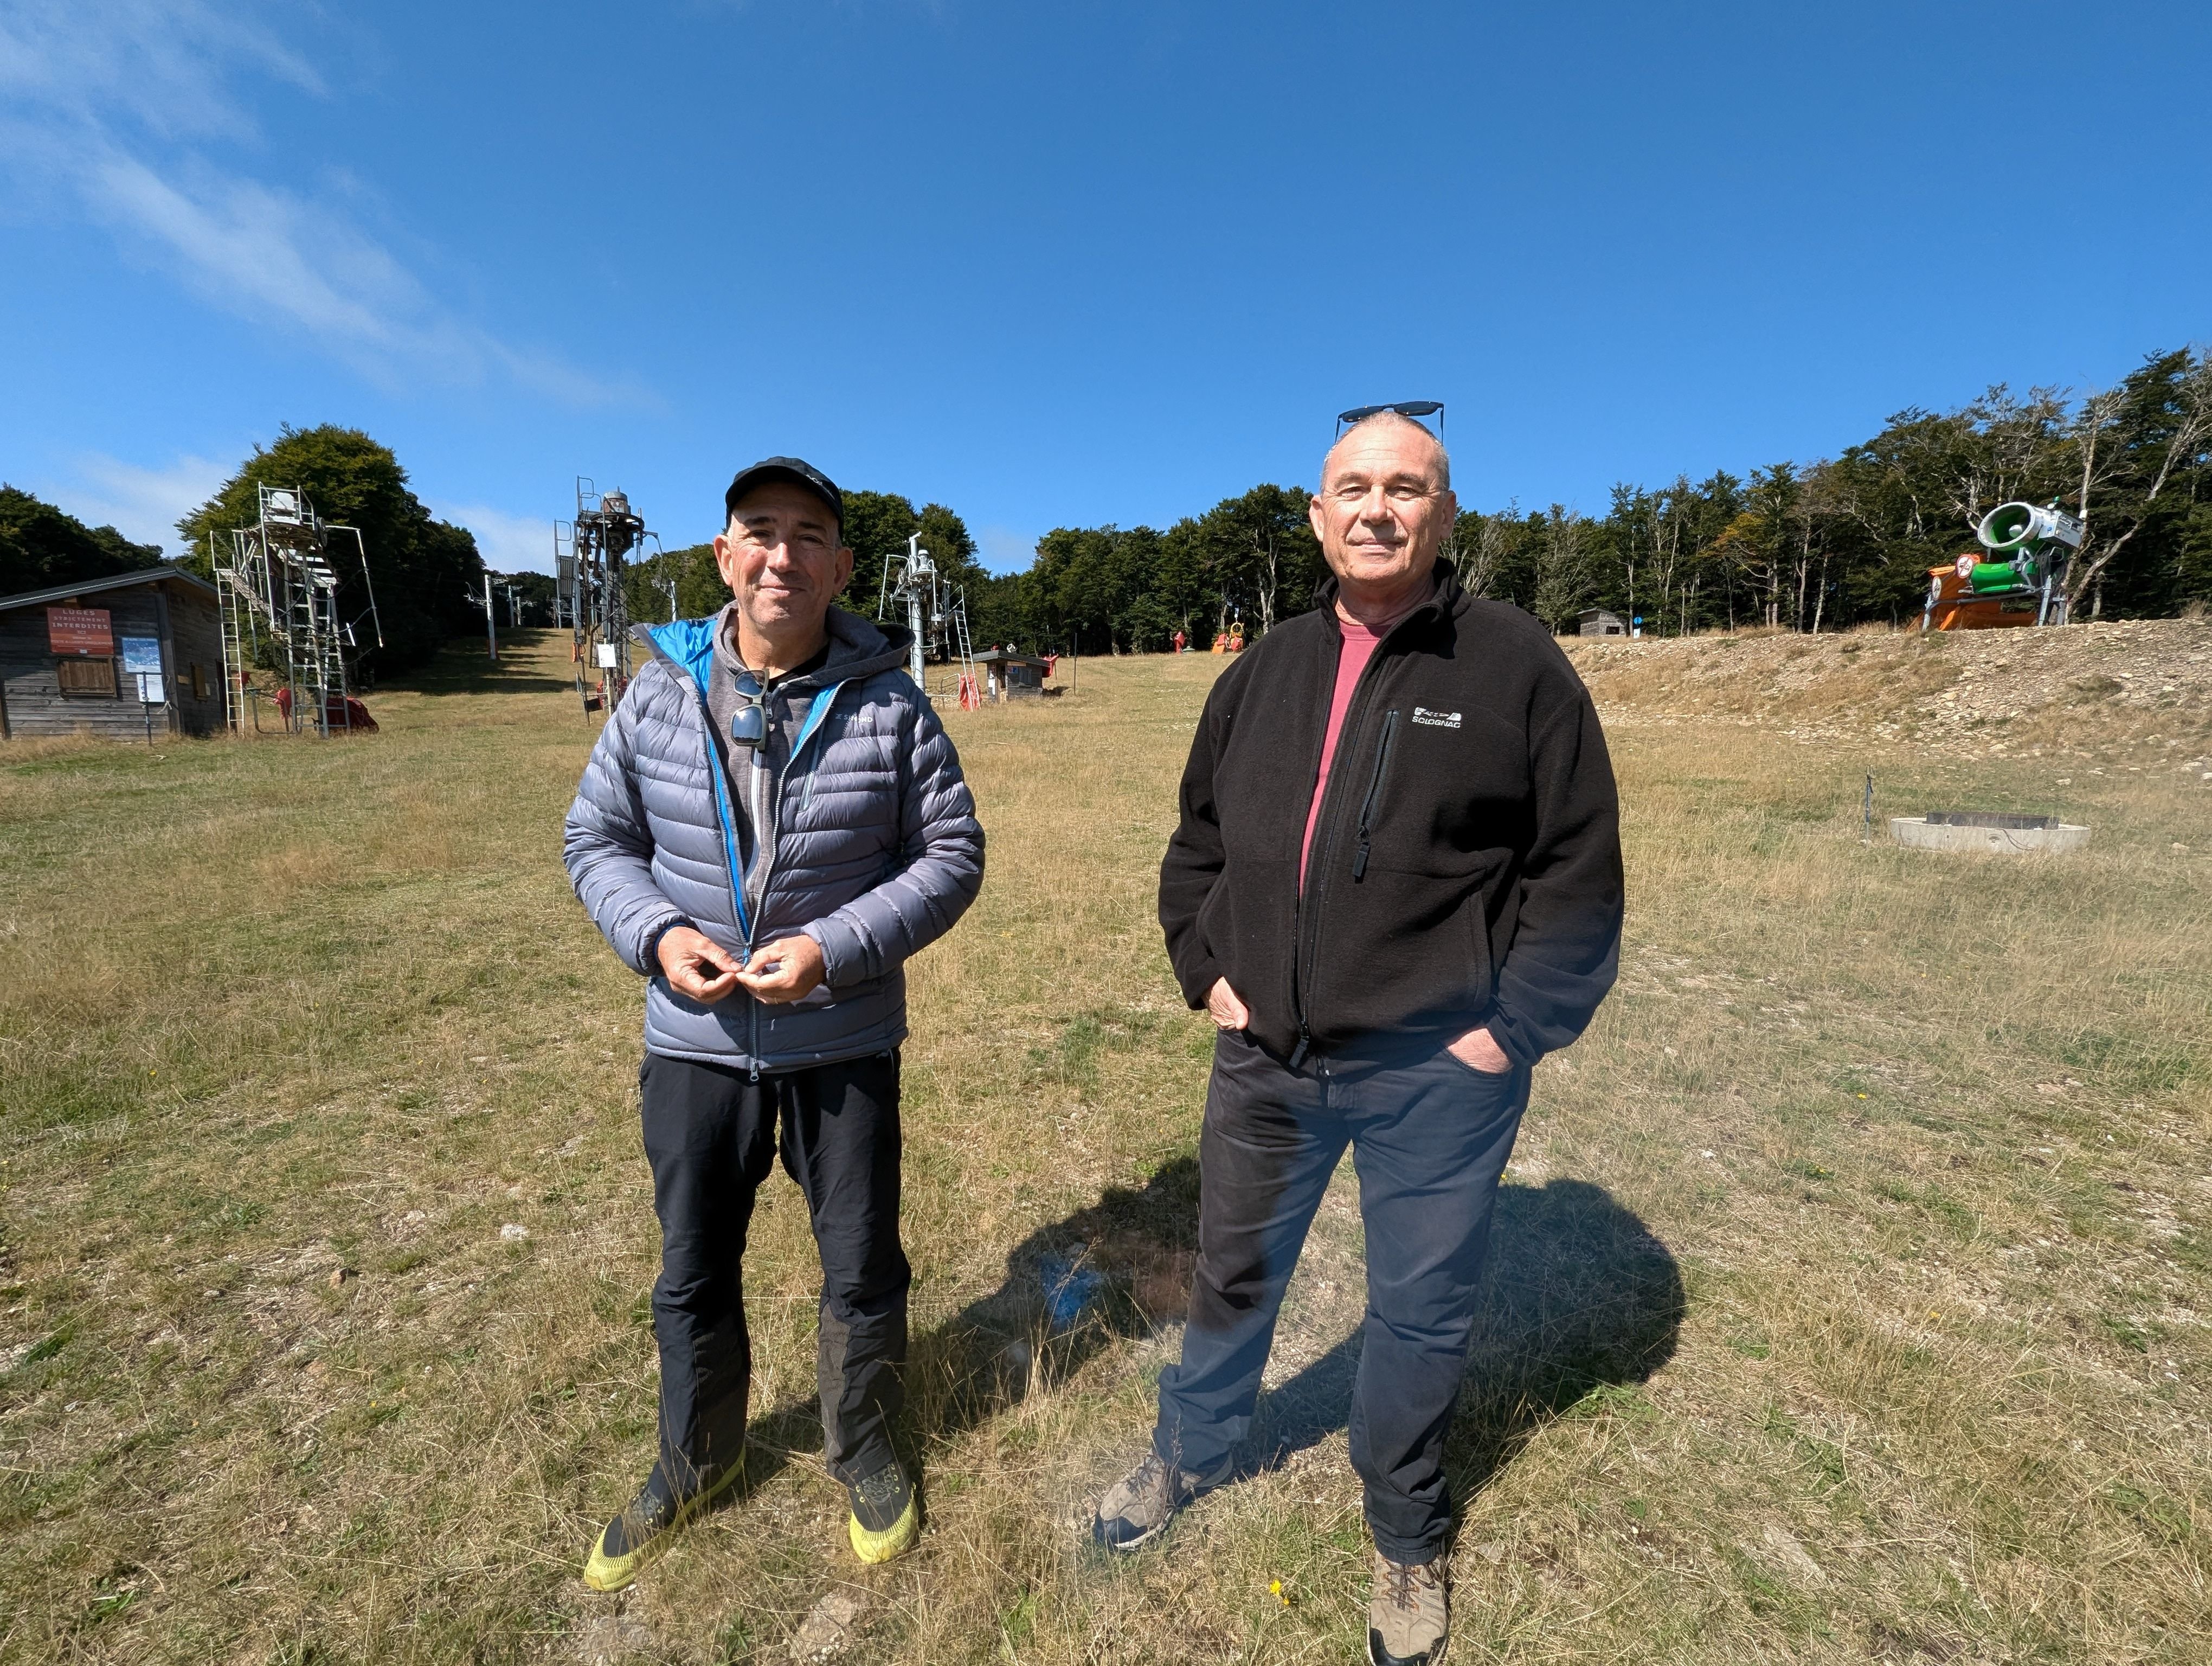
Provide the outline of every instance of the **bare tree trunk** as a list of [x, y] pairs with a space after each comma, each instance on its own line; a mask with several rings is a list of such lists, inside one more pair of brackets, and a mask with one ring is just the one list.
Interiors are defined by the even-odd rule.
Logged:
[[2091, 495], [2097, 480], [2094, 460], [2101, 432], [2111, 411], [2116, 408], [2116, 395], [2098, 395], [2085, 402], [2077, 426], [2087, 426], [2078, 514], [2083, 526], [2083, 540], [2069, 568], [2067, 587], [2068, 611], [2069, 614], [2085, 591], [2094, 592], [2091, 617], [2100, 616], [2104, 571], [2130, 542], [2148, 518], [2148, 507], [2157, 500], [2172, 477], [2178, 458], [2186, 464], [2212, 434], [2212, 350], [2208, 350], [2184, 376], [2180, 393], [2182, 415], [2166, 444], [2157, 474], [2143, 500], [2144, 514], [2092, 560], [2087, 558], [2098, 542], [2091, 516]]
[[1511, 505], [1497, 515], [1482, 515], [1471, 548], [1462, 544], [1455, 532], [1444, 549], [1453, 558], [1463, 587], [1474, 597], [1488, 597], [1505, 557], [1507, 539], [1506, 522], [1516, 516]]

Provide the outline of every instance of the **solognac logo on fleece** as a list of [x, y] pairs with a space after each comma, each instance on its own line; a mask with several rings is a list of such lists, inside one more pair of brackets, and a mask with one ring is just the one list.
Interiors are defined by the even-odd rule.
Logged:
[[1462, 714], [1455, 711], [1447, 712], [1435, 710], [1417, 705], [1413, 709], [1411, 721], [1417, 725], [1456, 730], [1462, 727]]

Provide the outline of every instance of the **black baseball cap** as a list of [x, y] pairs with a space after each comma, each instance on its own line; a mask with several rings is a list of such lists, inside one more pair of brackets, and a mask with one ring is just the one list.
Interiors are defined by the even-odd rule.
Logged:
[[744, 496], [758, 486], [781, 479], [799, 485], [821, 499], [836, 515], [841, 537], [844, 506], [840, 489], [827, 476], [802, 459], [786, 456], [769, 458], [740, 471], [733, 478], [725, 496], [726, 523]]

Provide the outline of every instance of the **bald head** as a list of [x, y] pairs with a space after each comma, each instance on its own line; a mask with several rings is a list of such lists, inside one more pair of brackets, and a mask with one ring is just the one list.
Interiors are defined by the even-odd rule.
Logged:
[[1442, 443], [1421, 424], [1395, 413], [1380, 413], [1358, 423], [1334, 444], [1325, 458], [1319, 489], [1309, 504], [1310, 520], [1326, 560], [1339, 581], [1339, 606], [1363, 622], [1389, 618], [1415, 604], [1429, 589], [1438, 550], [1454, 525], [1457, 505], [1449, 483], [1449, 463]]
[[1429, 460], [1431, 486], [1438, 489], [1449, 489], [1450, 483], [1449, 459], [1443, 442], [1426, 426], [1399, 412], [1384, 410], [1362, 418], [1345, 431], [1325, 454], [1321, 472], [1322, 490], [1328, 490], [1332, 468], [1350, 452], [1371, 453], [1381, 444], [1399, 457], [1406, 456], [1407, 441]]

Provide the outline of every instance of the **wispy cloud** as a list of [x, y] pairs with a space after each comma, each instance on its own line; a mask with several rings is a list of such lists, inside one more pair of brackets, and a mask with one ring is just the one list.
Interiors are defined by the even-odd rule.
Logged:
[[60, 507], [89, 525], [111, 525], [135, 542], [160, 544], [173, 559], [183, 553], [176, 522], [210, 497], [232, 471], [212, 459], [180, 455], [166, 467], [144, 467], [103, 453], [91, 453], [73, 459], [75, 480], [49, 486], [45, 493]]
[[514, 514], [483, 505], [433, 503], [430, 507], [440, 518], [470, 530], [488, 567], [500, 572], [535, 571], [550, 573], [553, 569], [553, 524], [550, 520]]
[[8, 0], [0, 18], [0, 157], [33, 211], [74, 212], [111, 228], [131, 252], [151, 258], [204, 299], [255, 323], [294, 331], [382, 386], [475, 385], [498, 379], [569, 404], [637, 401], [641, 393], [509, 343], [455, 313], [339, 204], [253, 177], [227, 160], [227, 153], [254, 147], [258, 131], [232, 79], [252, 76], [319, 97], [328, 94], [313, 67], [243, 10], [226, 15], [196, 0]]

